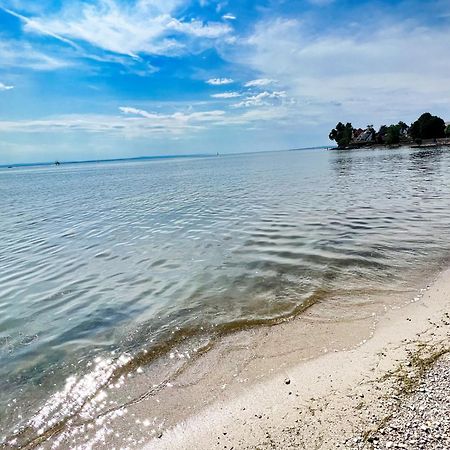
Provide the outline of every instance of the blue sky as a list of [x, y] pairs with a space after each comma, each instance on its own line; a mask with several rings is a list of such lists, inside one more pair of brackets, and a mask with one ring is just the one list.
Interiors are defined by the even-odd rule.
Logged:
[[450, 1], [441, 1], [263, 0], [257, 1], [191, 0], [0, 0], [0, 163], [123, 157], [145, 155], [257, 151], [328, 144], [328, 131], [340, 120], [360, 126], [414, 120], [421, 113], [428, 110], [450, 121]]

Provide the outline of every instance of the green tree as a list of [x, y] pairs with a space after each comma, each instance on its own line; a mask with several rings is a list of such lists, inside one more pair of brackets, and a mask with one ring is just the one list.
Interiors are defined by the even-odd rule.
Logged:
[[446, 136], [449, 137], [450, 137], [450, 124], [448, 125], [447, 126], [445, 132]]
[[415, 139], [427, 139], [440, 138], [445, 137], [445, 124], [442, 118], [434, 116], [427, 112], [421, 115], [418, 120], [413, 123], [410, 128], [410, 132], [411, 136]]
[[353, 135], [353, 128], [350, 122], [345, 125], [343, 123], [339, 122], [334, 129], [330, 132], [329, 137], [330, 140], [334, 140], [337, 144], [339, 148], [343, 148], [347, 147], [350, 143], [352, 139]]
[[386, 144], [391, 145], [398, 144], [400, 141], [400, 137], [401, 127], [400, 123], [396, 125], [391, 125], [387, 127], [385, 140]]
[[399, 121], [398, 126], [400, 127], [400, 131], [403, 132], [405, 132], [409, 128], [407, 124], [405, 122], [401, 121]]

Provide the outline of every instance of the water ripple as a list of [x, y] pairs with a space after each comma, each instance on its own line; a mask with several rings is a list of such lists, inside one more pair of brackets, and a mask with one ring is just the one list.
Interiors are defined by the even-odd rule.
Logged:
[[[260, 323], [293, 314], [319, 297], [326, 306], [324, 314], [339, 317], [344, 299], [354, 299], [355, 310], [374, 293], [399, 292], [445, 263], [450, 253], [450, 153], [442, 150], [422, 151], [401, 149], [345, 152], [286, 152], [179, 161], [73, 165], [54, 168], [0, 169], [0, 207], [0, 425], [5, 432], [17, 427], [17, 410], [7, 406], [14, 397], [32, 414], [74, 375], [86, 381], [89, 361], [96, 357], [106, 358], [111, 353], [133, 355], [168, 341], [177, 333], [186, 336]], [[61, 409], [73, 411], [67, 404]]]

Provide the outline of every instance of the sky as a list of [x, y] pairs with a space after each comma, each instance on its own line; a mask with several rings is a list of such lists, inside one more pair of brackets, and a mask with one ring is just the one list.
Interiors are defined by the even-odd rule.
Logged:
[[422, 112], [429, 111], [450, 121], [450, 0], [405, 0], [277, 0], [0, 0], [0, 164], [11, 163], [202, 153], [259, 151], [329, 145], [328, 134], [338, 121], [351, 122], [357, 127], [414, 121]]

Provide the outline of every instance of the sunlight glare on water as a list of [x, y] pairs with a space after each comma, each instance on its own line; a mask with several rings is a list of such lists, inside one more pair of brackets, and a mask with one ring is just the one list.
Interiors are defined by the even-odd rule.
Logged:
[[77, 396], [57, 414], [72, 414], [81, 398], [94, 394], [104, 378], [84, 378], [107, 360], [101, 376], [128, 364], [136, 353], [158, 347], [160, 352], [170, 351], [166, 343], [178, 336], [194, 338], [272, 320], [298, 312], [307, 303], [338, 293], [377, 292], [408, 288], [414, 278], [436, 271], [448, 258], [450, 247], [450, 153], [446, 150], [389, 149], [335, 152], [320, 150], [280, 152], [175, 160], [63, 165], [59, 167], [0, 168], [0, 438], [28, 420], [49, 420], [49, 416], [33, 415], [46, 401], [81, 380]]

